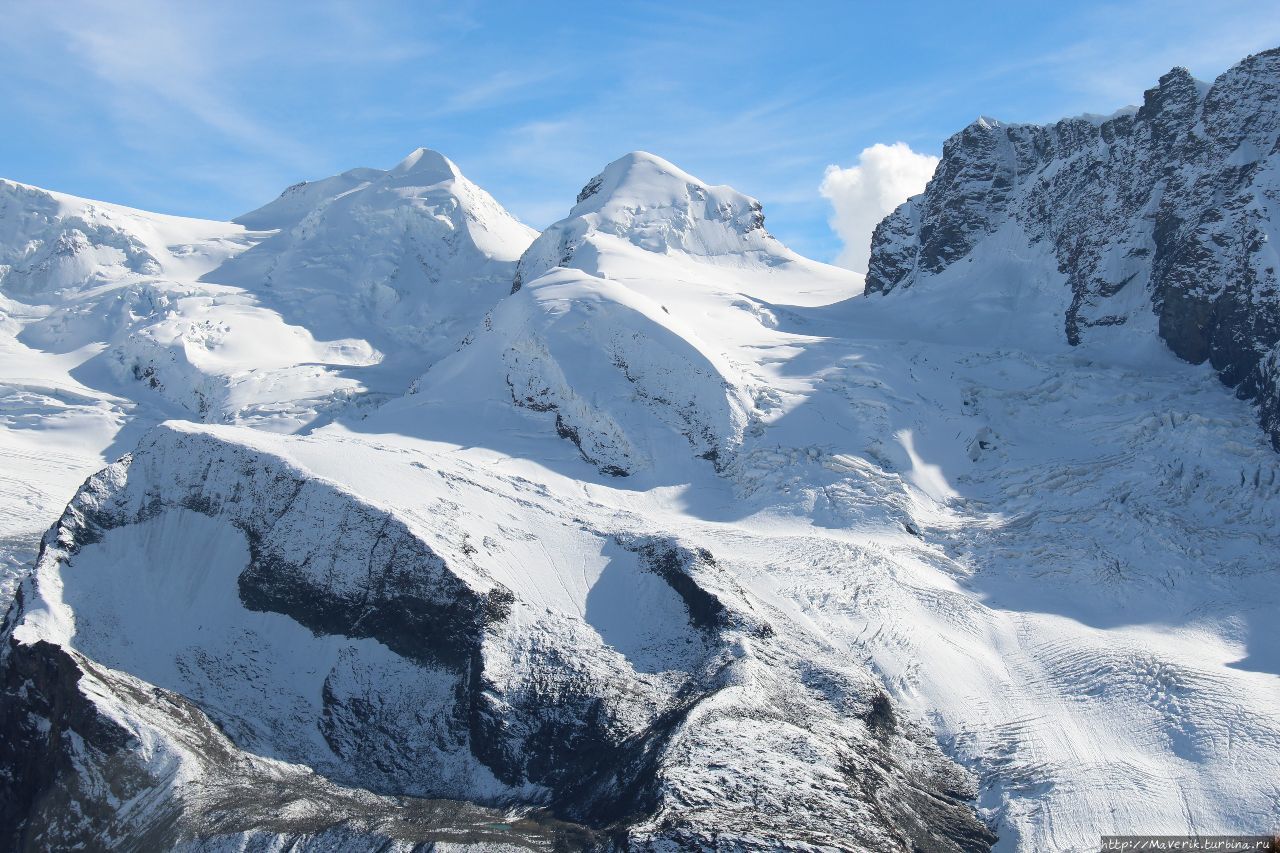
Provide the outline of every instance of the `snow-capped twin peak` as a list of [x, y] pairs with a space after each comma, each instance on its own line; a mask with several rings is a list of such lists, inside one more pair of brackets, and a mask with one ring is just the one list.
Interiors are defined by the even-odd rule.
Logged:
[[613, 250], [628, 245], [658, 255], [677, 254], [700, 260], [761, 263], [769, 266], [796, 259], [794, 254], [765, 231], [763, 209], [758, 201], [727, 186], [708, 185], [663, 158], [637, 150], [614, 161], [584, 186], [568, 216], [546, 229], [523, 256], [517, 286], [557, 266], [572, 266], [596, 273], [602, 245], [593, 246], [597, 251], [579, 254], [579, 248], [602, 237]]
[[758, 201], [727, 186], [711, 186], [662, 158], [644, 151], [633, 151], [614, 161], [588, 183], [579, 194], [569, 217], [599, 214], [599, 224], [616, 233], [617, 227], [663, 219], [687, 228], [699, 222], [713, 222], [728, 226], [743, 237], [757, 231], [764, 236], [762, 207]]

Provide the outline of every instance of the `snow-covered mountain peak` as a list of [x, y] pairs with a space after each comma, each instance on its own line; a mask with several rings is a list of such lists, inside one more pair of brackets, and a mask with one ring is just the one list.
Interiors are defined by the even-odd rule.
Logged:
[[[452, 161], [437, 151], [420, 146], [389, 170], [362, 167], [351, 169], [330, 177], [314, 181], [303, 181], [286, 188], [278, 198], [262, 207], [235, 218], [235, 222], [253, 230], [289, 230], [301, 224], [310, 217], [329, 216], [328, 208], [336, 204], [341, 208], [362, 210], [394, 208], [414, 203], [414, 199], [450, 200], [471, 210], [481, 227], [500, 229], [515, 219], [493, 201], [491, 196], [466, 178]], [[521, 225], [521, 230], [533, 232]], [[347, 200], [353, 194], [356, 200]]]
[[767, 242], [781, 248], [764, 229], [763, 209], [758, 201], [727, 186], [712, 186], [662, 158], [647, 152], [634, 151], [612, 162], [580, 191], [570, 217], [593, 217], [596, 229], [621, 236], [629, 236], [634, 243], [652, 251], [675, 249], [702, 255], [742, 252], [746, 248], [760, 248]]
[[1280, 460], [1207, 364], [1258, 402], [1280, 448], [1280, 51], [1247, 59], [1207, 87], [1175, 69], [1131, 109], [1037, 126], [979, 118], [948, 142], [932, 182], [877, 228], [866, 299], [861, 275], [794, 256], [764, 232], [758, 202], [640, 151], [609, 164], [538, 240], [439, 152], [421, 148], [388, 169], [359, 168], [295, 186], [238, 224], [177, 219], [0, 182], [0, 602], [13, 601], [0, 623], [0, 849], [352, 850], [846, 850], [975, 853], [1096, 849], [1098, 835], [1160, 829], [1209, 835], [1271, 824], [1280, 792], [1280, 638], [1273, 629], [1280, 598]]
[[611, 163], [585, 186], [569, 216], [546, 229], [522, 256], [510, 297], [498, 305], [457, 356], [440, 365], [418, 383], [418, 404], [434, 411], [465, 399], [467, 408], [513, 406], [539, 413], [556, 434], [575, 443], [583, 459], [605, 474], [626, 475], [646, 471], [659, 478], [678, 479], [693, 455], [720, 471], [730, 464], [751, 426], [776, 408], [755, 364], [761, 348], [777, 344], [779, 319], [768, 306], [831, 304], [861, 290], [857, 274], [799, 258], [765, 232], [759, 202], [727, 186], [711, 186], [652, 153], [634, 152]]
[[675, 256], [723, 265], [773, 267], [799, 258], [764, 229], [764, 213], [760, 202], [727, 186], [710, 185], [658, 156], [636, 150], [614, 161], [584, 186], [568, 216], [548, 228], [523, 256], [514, 288], [556, 267], [574, 267], [597, 275], [602, 256], [621, 254], [635, 258], [635, 249], [649, 256]]
[[453, 162], [437, 151], [423, 147], [419, 147], [408, 155], [389, 172], [393, 176], [412, 176], [416, 180], [422, 181], [422, 185], [434, 184], [460, 177], [461, 173]]
[[675, 204], [687, 197], [692, 186], [709, 193], [711, 187], [663, 158], [645, 151], [633, 151], [611, 162], [583, 188], [570, 215], [581, 215], [610, 208], [629, 207], [650, 207], [664, 204]]
[[[512, 216], [492, 196], [463, 176], [454, 163], [434, 150], [418, 148], [390, 170], [360, 169], [287, 189], [277, 200], [236, 220], [251, 228], [278, 232], [215, 272], [208, 279], [265, 292], [290, 315], [302, 316], [334, 337], [350, 334], [351, 327], [385, 353], [406, 348], [413, 353], [418, 368], [453, 349], [465, 333], [502, 296], [508, 293], [516, 261], [537, 234]], [[413, 372], [396, 376], [406, 382]]]
[[343, 408], [397, 395], [436, 359], [453, 350], [484, 313], [509, 292], [516, 261], [535, 235], [441, 155], [421, 148], [390, 170], [359, 168], [289, 187], [275, 201], [230, 223], [165, 216], [0, 180], [0, 329], [18, 336], [10, 377], [21, 376], [38, 352], [81, 353], [73, 365], [47, 365], [56, 375], [72, 367], [84, 372], [96, 391], [115, 393], [171, 416], [246, 423], [288, 431]]

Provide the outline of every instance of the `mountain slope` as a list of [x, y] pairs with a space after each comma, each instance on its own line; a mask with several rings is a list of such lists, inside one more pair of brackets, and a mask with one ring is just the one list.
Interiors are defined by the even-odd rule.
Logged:
[[17, 333], [23, 345], [50, 353], [97, 347], [93, 365], [83, 369], [104, 389], [147, 400], [146, 388], [189, 417], [218, 422], [249, 422], [279, 430], [294, 430], [359, 397], [395, 395], [431, 362], [452, 350], [486, 310], [508, 291], [517, 258], [534, 236], [439, 154], [421, 148], [390, 171], [363, 169], [288, 190], [279, 200], [241, 218], [256, 228], [159, 216], [5, 183], [0, 286], [6, 295], [40, 314]]
[[[1126, 304], [1125, 323], [1082, 324], [1078, 342], [1065, 334], [1075, 298], [1050, 241], [997, 214], [991, 199], [1017, 188], [974, 159], [963, 197], [939, 200], [966, 255], [867, 299], [860, 276], [797, 257], [767, 234], [754, 201], [636, 151], [589, 181], [568, 216], [534, 239], [456, 351], [430, 359], [406, 395], [285, 434], [239, 424], [167, 423], [146, 433], [133, 452], [88, 481], [47, 536], [2, 629], [0, 700], [1, 825], [17, 847], [56, 840], [207, 850], [395, 848], [722, 850], [1095, 850], [1099, 833], [1225, 833], [1268, 824], [1280, 803], [1280, 650], [1271, 627], [1280, 587], [1271, 556], [1280, 544], [1280, 460], [1211, 366], [1186, 364], [1164, 345], [1145, 290]], [[321, 275], [313, 289], [297, 272], [312, 251], [336, 269], [324, 246], [307, 235], [336, 221], [368, 222], [372, 246], [391, 233], [364, 205], [388, 192], [419, 212], [454, 172], [443, 159], [422, 158], [426, 172], [402, 195], [395, 174], [361, 170], [288, 193], [249, 224], [276, 227], [280, 311], [304, 324], [310, 297], [345, 299], [357, 327], [380, 316]], [[901, 257], [924, 257], [905, 225]]]
[[[47, 541], [36, 573], [24, 583], [5, 655], [9, 670], [34, 671], [53, 655], [64, 669], [105, 667], [186, 697], [248, 754], [283, 762], [295, 776], [307, 768], [336, 783], [388, 794], [463, 800], [500, 808], [541, 807], [656, 847], [718, 836], [749, 848], [770, 838], [900, 849], [908, 840], [938, 849], [981, 849], [985, 832], [948, 791], [963, 791], [964, 781], [919, 728], [897, 722], [867, 672], [831, 656], [814, 637], [796, 631], [733, 580], [732, 564], [625, 513], [573, 497], [564, 480], [547, 488], [467, 460], [424, 455], [422, 445], [400, 440], [416, 465], [386, 444], [328, 435], [296, 440], [238, 429], [171, 426], [151, 434], [131, 457], [90, 480]], [[119, 772], [48, 737], [64, 730], [87, 740], [102, 726], [130, 731], [157, 754], [139, 771], [158, 794], [135, 817], [145, 825], [175, 807], [183, 815], [171, 838], [204, 838], [202, 811], [181, 804], [200, 796], [201, 781], [180, 747], [196, 712], [140, 714], [123, 686], [87, 694], [93, 712], [59, 716], [85, 699], [73, 684], [27, 680], [5, 694], [6, 742], [25, 755], [42, 754], [63, 771], [40, 785], [28, 777], [4, 799], [18, 805], [70, 787], [84, 825], [53, 816], [42, 832], [97, 833], [95, 797], [75, 780]], [[722, 765], [728, 787], [706, 790], [708, 765]], [[241, 758], [212, 761], [225, 774]], [[776, 814], [737, 811], [751, 802]]]
[[[584, 234], [608, 279], [569, 268], [547, 271], [501, 304], [470, 345], [427, 372], [415, 393], [370, 416], [291, 437], [231, 428], [168, 425], [148, 435], [134, 454], [87, 484], [43, 550], [9, 623], [8, 670], [32, 671], [47, 654], [107, 667], [188, 698], [243, 751], [345, 784], [387, 795], [439, 798], [526, 813], [537, 808], [643, 850], [708, 843], [747, 849], [789, 843], [893, 849], [986, 850], [991, 837], [964, 802], [969, 781], [916, 722], [899, 718], [865, 666], [833, 655], [827, 643], [734, 579], [744, 557], [717, 554], [724, 534], [625, 509], [628, 498], [605, 483], [620, 479], [583, 460], [538, 406], [512, 405], [509, 351], [534, 338], [559, 353], [580, 340], [586, 348], [562, 363], [583, 366], [613, 343], [638, 357], [662, 356], [652, 343], [672, 313], [704, 311], [751, 341], [768, 332], [761, 306], [728, 286], [723, 257], [707, 262], [636, 246], [625, 230], [602, 241]], [[111, 773], [94, 754], [72, 754], [45, 733], [121, 727], [158, 746], [182, 743], [183, 718], [144, 715], [110, 684], [90, 693], [94, 714], [65, 720], [53, 711], [85, 693], [64, 683], [14, 688], [3, 699], [10, 742], [63, 770], [32, 788], [37, 800], [69, 789], [82, 814], [94, 815], [96, 801], [73, 780]], [[769, 258], [728, 263], [729, 274], [759, 293], [826, 287], [827, 299], [848, 295], [859, 283], [843, 272], [797, 259], [751, 225], [712, 219], [722, 242], [740, 237]], [[161, 795], [135, 817], [139, 826], [174, 825], [172, 839], [213, 846], [196, 772], [177, 746], [163, 747], [177, 759], [138, 770]], [[628, 435], [655, 436], [696, 456], [669, 399], [651, 391], [662, 370], [635, 375], [648, 396], [615, 400]], [[583, 407], [592, 415], [629, 372], [612, 363]], [[582, 304], [618, 306], [593, 312], [594, 335], [555, 320]], [[669, 306], [634, 330], [634, 308], [661, 292]], [[653, 454], [640, 474], [668, 478], [680, 463]], [[673, 326], [664, 344], [682, 359], [706, 358], [675, 337], [688, 327]], [[100, 824], [70, 825], [55, 819], [41, 831], [97, 835]], [[569, 292], [549, 298], [559, 275], [580, 276]], [[496, 449], [511, 440], [527, 444], [524, 459]], [[646, 157], [646, 163], [689, 184], [674, 167]], [[698, 389], [679, 404], [715, 405]], [[449, 430], [463, 430], [468, 447], [449, 443]], [[165, 636], [159, 648], [131, 638]], [[642, 211], [661, 199], [632, 198]], [[566, 468], [554, 475], [532, 459]]]
[[251, 289], [265, 302], [318, 334], [365, 339], [392, 360], [407, 362], [396, 373], [411, 378], [433, 361], [451, 351], [492, 305], [509, 291], [516, 260], [537, 234], [506, 212], [489, 194], [464, 177], [453, 163], [435, 151], [419, 148], [390, 170], [359, 169], [317, 182], [292, 186], [277, 200], [235, 220], [246, 227], [277, 232], [204, 278]]
[[414, 393], [436, 402], [459, 398], [510, 403], [554, 418], [556, 432], [576, 445], [584, 459], [606, 473], [625, 476], [644, 471], [659, 479], [683, 468], [691, 455], [722, 469], [729, 464], [748, 433], [777, 408], [776, 395], [755, 366], [757, 348], [776, 346], [787, 337], [771, 331], [778, 324], [769, 307], [775, 300], [811, 304], [834, 301], [859, 288], [855, 275], [798, 257], [765, 231], [760, 203], [729, 188], [709, 186], [656, 156], [638, 151], [617, 160], [586, 185], [569, 216], [546, 229], [520, 259], [513, 295], [494, 310], [461, 352], [419, 382]]
[[[420, 148], [391, 171], [362, 169], [287, 191], [279, 200], [241, 219], [253, 226], [158, 215], [0, 180], [0, 456], [6, 463], [0, 470], [0, 594], [7, 601], [13, 574], [32, 562], [39, 537], [85, 477], [126, 451], [146, 428], [168, 417], [244, 424], [276, 431], [301, 430], [348, 407], [359, 407], [399, 394], [431, 361], [453, 348], [484, 311], [509, 290], [516, 260], [533, 236], [440, 155]], [[380, 334], [387, 312], [422, 324], [408, 340]], [[374, 314], [362, 309], [361, 292], [391, 293]], [[354, 247], [360, 247], [364, 266], [345, 266]], [[319, 230], [331, 252], [309, 251]], [[302, 280], [325, 283], [329, 296], [298, 284]]]
[[1194, 363], [1209, 362], [1241, 396], [1259, 403], [1262, 423], [1280, 450], [1280, 394], [1277, 390], [1280, 338], [1280, 285], [1277, 281], [1280, 189], [1280, 49], [1249, 57], [1208, 85], [1195, 81], [1185, 69], [1174, 69], [1146, 94], [1141, 108], [1106, 119], [1077, 118], [1042, 127], [980, 119], [946, 142], [942, 162], [925, 192], [901, 206], [875, 230], [867, 289], [869, 295], [929, 284], [932, 278], [948, 278], [935, 286], [966, 287], [1005, 255], [1038, 257], [1068, 302], [1060, 317], [1065, 338], [1075, 345], [1099, 328], [1118, 325], [1146, 327], [1153, 311], [1160, 337], [1181, 357]]
[[[142, 429], [164, 416], [132, 401], [134, 389], [146, 388], [133, 378], [122, 350], [130, 331], [147, 325], [145, 319], [188, 289], [168, 282], [197, 278], [246, 246], [244, 230], [236, 225], [159, 215], [55, 193], [9, 181], [0, 181], [0, 520], [0, 593], [7, 602], [12, 588], [11, 574], [32, 563], [39, 539], [83, 479], [128, 448]], [[142, 398], [157, 396], [148, 388]]]

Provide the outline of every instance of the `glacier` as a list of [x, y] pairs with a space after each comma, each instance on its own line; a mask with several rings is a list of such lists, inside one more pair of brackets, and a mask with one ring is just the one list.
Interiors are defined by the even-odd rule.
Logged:
[[[1232, 214], [1267, 235], [1278, 124], [1263, 79], [1275, 68], [1272, 53], [1247, 59], [1209, 88], [1167, 74], [1142, 110], [1037, 129], [982, 120], [952, 139], [931, 185], [877, 228], [868, 278], [798, 256], [768, 233], [760, 203], [642, 151], [623, 156], [588, 181], [564, 218], [535, 235], [438, 153], [420, 148], [391, 170], [359, 169], [295, 187], [232, 224], [165, 217], [5, 182], [0, 200], [0, 493], [7, 610], [0, 652], [0, 830], [12, 849], [353, 850], [1094, 850], [1102, 833], [1267, 832], [1280, 806], [1280, 645], [1274, 634], [1280, 481], [1263, 398], [1224, 385], [1221, 360], [1190, 358], [1168, 332], [1190, 300], [1170, 297], [1184, 273], [1150, 259], [1214, 236], [1202, 227], [1176, 237], [1151, 222], [1202, 217], [1207, 187], [1266, 200]], [[1084, 194], [1095, 159], [1126, 175], [1133, 191], [1077, 212], [1047, 205], [1045, 193]], [[1198, 134], [1214, 138], [1162, 172], [1137, 137], [1181, 145]], [[1246, 119], [1212, 132], [1180, 121], [1229, 106]], [[1265, 276], [1269, 242], [1235, 259]], [[1263, 329], [1272, 303], [1259, 298], [1246, 313]], [[1266, 370], [1264, 334], [1248, 369]], [[1207, 279], [1239, 280], [1210, 263]]]

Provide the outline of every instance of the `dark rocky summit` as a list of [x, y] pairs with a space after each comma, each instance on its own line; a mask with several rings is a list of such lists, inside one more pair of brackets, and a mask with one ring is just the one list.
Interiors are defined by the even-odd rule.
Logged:
[[[1048, 247], [1071, 294], [1062, 332], [1073, 346], [1086, 338], [1093, 327], [1131, 323], [1136, 311], [1155, 311], [1160, 336], [1178, 356], [1195, 363], [1210, 362], [1224, 382], [1259, 405], [1262, 423], [1277, 450], [1280, 446], [1280, 295], [1277, 282], [1280, 190], [1280, 48], [1248, 57], [1207, 86], [1176, 67], [1145, 93], [1142, 107], [1107, 118], [1078, 117], [1045, 126], [1008, 124], [981, 118], [947, 141], [940, 164], [925, 192], [900, 206], [874, 230], [866, 293], [880, 294], [915, 285], [970, 257], [981, 261], [982, 246], [998, 233], [1032, 248]], [[982, 275], [982, 265], [975, 263], [970, 275]]]

